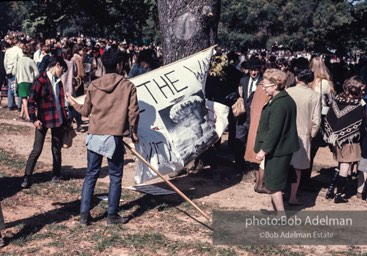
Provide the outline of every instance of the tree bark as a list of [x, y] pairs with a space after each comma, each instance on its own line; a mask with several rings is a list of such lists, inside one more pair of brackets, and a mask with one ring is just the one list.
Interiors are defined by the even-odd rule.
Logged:
[[158, 0], [158, 8], [162, 43], [162, 47], [164, 54], [164, 64], [167, 64], [202, 50], [217, 42], [217, 33], [220, 10], [220, 0]]

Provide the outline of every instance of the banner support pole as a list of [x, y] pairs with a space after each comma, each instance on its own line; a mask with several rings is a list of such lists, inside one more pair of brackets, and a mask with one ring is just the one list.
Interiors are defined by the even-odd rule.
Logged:
[[124, 141], [123, 140], [124, 145], [135, 155], [142, 161], [152, 170], [166, 183], [178, 194], [185, 200], [189, 203], [198, 211], [208, 220], [210, 220], [210, 219], [207, 214], [203, 211], [193, 202], [184, 194], [173, 184], [160, 173], [134, 149], [127, 143]]

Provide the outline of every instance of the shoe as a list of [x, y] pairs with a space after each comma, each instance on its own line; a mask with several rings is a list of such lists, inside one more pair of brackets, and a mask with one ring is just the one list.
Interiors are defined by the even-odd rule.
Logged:
[[60, 183], [60, 177], [58, 176], [53, 176], [51, 182], [54, 183]]
[[261, 186], [257, 187], [255, 191], [258, 193], [271, 194], [271, 191], [269, 190], [264, 186]]
[[302, 206], [304, 203], [303, 202], [293, 203], [288, 202], [288, 205], [293, 207]]
[[255, 183], [254, 190], [256, 193], [257, 191], [258, 185], [256, 184]]
[[333, 191], [330, 191], [328, 190], [325, 197], [327, 199], [332, 199], [336, 196], [335, 195]]
[[31, 184], [30, 177], [29, 175], [25, 175], [22, 183], [21, 184], [21, 188], [29, 188]]
[[80, 214], [80, 224], [86, 226], [90, 224], [91, 217], [89, 212], [83, 212], [81, 213]]
[[108, 215], [107, 218], [107, 224], [109, 225], [124, 224], [128, 222], [129, 220], [129, 218], [127, 217], [123, 217], [117, 214], [115, 215]]
[[273, 215], [277, 215], [277, 211], [274, 210], [260, 209], [260, 213], [267, 216]]
[[3, 238], [1, 236], [0, 239], [0, 247], [4, 247], [5, 246], [5, 242]]
[[350, 176], [352, 181], [355, 180], [359, 179], [358, 178], [358, 173], [357, 172], [353, 172]]
[[78, 132], [84, 133], [86, 131], [85, 128], [84, 128], [80, 126], [79, 125], [76, 129], [77, 133]]
[[336, 194], [334, 199], [334, 203], [337, 203], [335, 204], [340, 203], [346, 203], [349, 201], [340, 195], [342, 194]]

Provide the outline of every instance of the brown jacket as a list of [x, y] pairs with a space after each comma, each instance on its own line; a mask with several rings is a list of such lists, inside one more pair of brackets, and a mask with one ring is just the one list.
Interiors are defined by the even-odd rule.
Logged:
[[256, 160], [256, 154], [254, 150], [255, 141], [258, 127], [262, 110], [265, 104], [269, 101], [270, 97], [267, 95], [263, 89], [263, 85], [259, 84], [254, 94], [251, 106], [250, 115], [250, 123], [247, 141], [246, 149], [244, 159], [247, 161], [255, 163], [260, 163], [260, 161]]
[[83, 61], [83, 57], [77, 54], [74, 54], [74, 55], [71, 60], [76, 64], [76, 72], [75, 76], [77, 76], [83, 78], [85, 74], [84, 71]]
[[139, 112], [136, 88], [133, 83], [126, 79], [122, 76], [115, 73], [109, 73], [91, 82], [87, 91], [84, 105], [75, 104], [74, 108], [84, 116], [89, 116], [89, 124], [88, 133], [99, 135], [107, 135], [122, 136], [129, 128], [129, 124], [132, 131], [137, 132], [139, 117]]

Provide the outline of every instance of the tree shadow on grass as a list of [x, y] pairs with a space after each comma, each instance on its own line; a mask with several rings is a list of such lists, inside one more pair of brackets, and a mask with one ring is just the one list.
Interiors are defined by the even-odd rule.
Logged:
[[[20, 226], [20, 230], [14, 235], [12, 237], [6, 238], [8, 244], [19, 239], [21, 240], [25, 240], [34, 234], [38, 233], [40, 230], [46, 226], [61, 223], [69, 220], [80, 214], [80, 200], [69, 201], [71, 202], [62, 203], [56, 202], [51, 205], [58, 206], [58, 208], [23, 219], [18, 220], [6, 223], [6, 228], [10, 228]], [[91, 205], [91, 209], [95, 208], [101, 201], [98, 197], [105, 194], [96, 194], [92, 201]], [[91, 221], [95, 222], [105, 217], [107, 213], [103, 213], [102, 215], [98, 216]]]
[[[2, 200], [11, 197], [23, 189], [20, 186], [23, 181], [23, 176], [5, 176], [0, 178], [0, 199]], [[74, 168], [69, 165], [63, 165], [61, 173], [61, 180], [64, 181], [79, 179], [84, 179], [86, 170], [86, 168]], [[31, 186], [44, 183], [51, 182], [52, 176], [52, 171], [42, 171], [38, 173], [36, 169], [31, 178], [32, 184]], [[102, 178], [108, 176], [108, 166], [103, 166], [99, 177]], [[125, 165], [134, 161], [131, 159], [125, 159]]]
[[62, 207], [43, 213], [32, 216], [24, 219], [18, 220], [12, 222], [6, 223], [6, 227], [9, 228], [17, 226], [21, 226], [21, 228], [16, 234], [11, 237], [7, 239], [9, 243], [18, 239], [25, 240], [30, 236], [37, 233], [44, 227], [48, 225], [55, 224], [68, 220], [74, 216], [78, 215], [80, 206], [80, 200], [76, 200], [61, 205]]
[[[0, 178], [0, 188], [1, 186], [0, 195], [1, 200], [11, 197], [16, 194], [20, 191], [23, 190], [20, 185], [23, 181], [23, 176], [8, 176]], [[32, 174], [31, 181], [32, 182], [31, 186], [35, 186], [35, 185], [44, 183], [51, 182], [52, 176], [52, 171], [45, 171], [41, 172], [36, 172]], [[61, 173], [61, 180], [80, 179], [84, 177], [84, 174], [82, 177], [81, 173], [84, 173], [85, 168], [71, 169], [68, 170], [66, 165], [66, 169], [63, 169]]]

